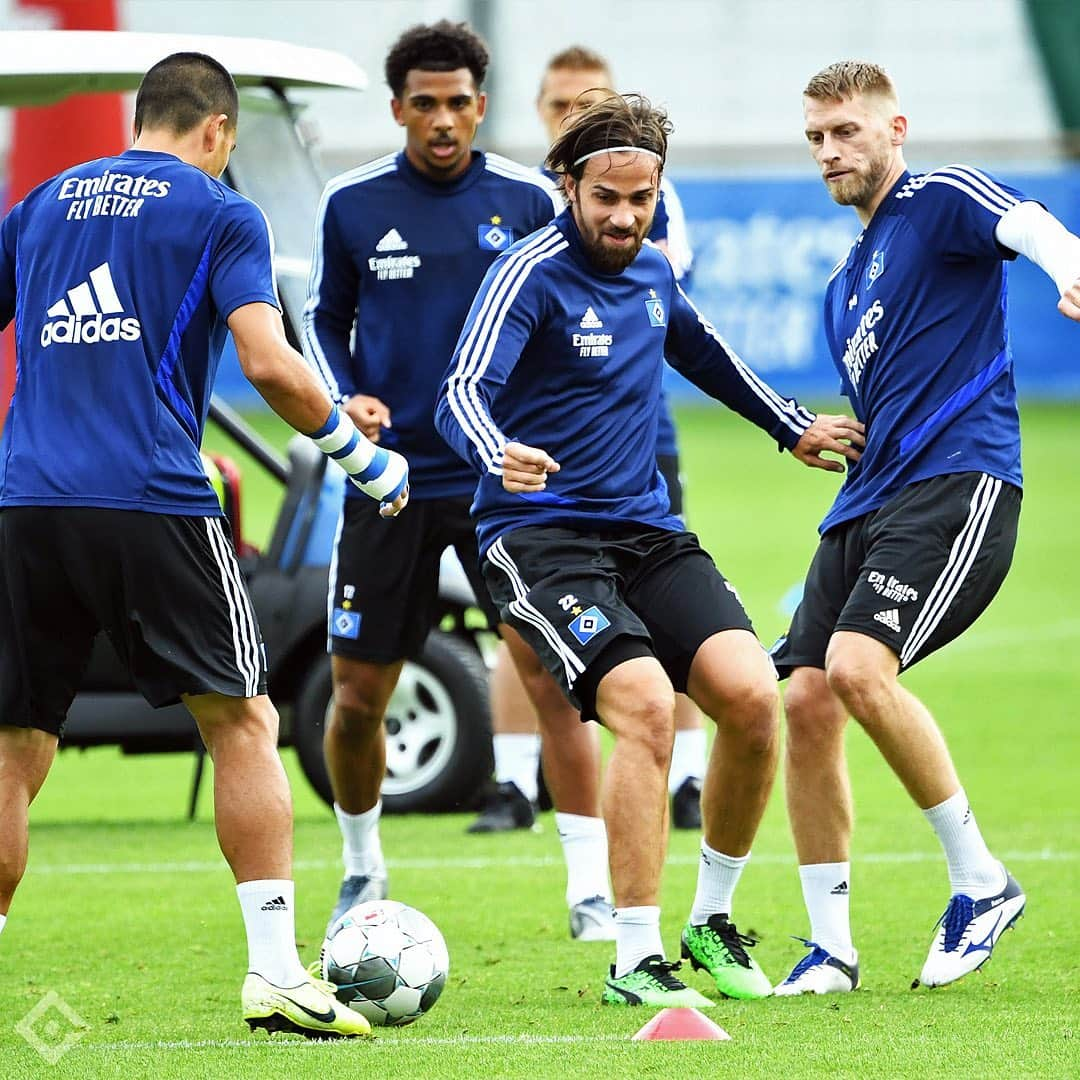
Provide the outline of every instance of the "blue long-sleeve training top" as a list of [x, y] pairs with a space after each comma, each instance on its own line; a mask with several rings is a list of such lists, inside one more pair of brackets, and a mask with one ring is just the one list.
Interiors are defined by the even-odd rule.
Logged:
[[[473, 507], [482, 552], [503, 532], [528, 524], [591, 524], [630, 521], [676, 531], [683, 525], [670, 513], [666, 487], [656, 468], [655, 452], [662, 368], [665, 358], [696, 385], [766, 431], [785, 448], [792, 448], [813, 420], [813, 414], [773, 390], [749, 369], [678, 287], [667, 257], [647, 243], [629, 268], [613, 274], [599, 272], [588, 259], [569, 209], [553, 222], [504, 253], [489, 270], [469, 312], [436, 405], [435, 422], [442, 435], [480, 475]], [[501, 482], [503, 449], [510, 440], [541, 448], [559, 462], [562, 470], [548, 477], [546, 491], [526, 495], [505, 492]]]

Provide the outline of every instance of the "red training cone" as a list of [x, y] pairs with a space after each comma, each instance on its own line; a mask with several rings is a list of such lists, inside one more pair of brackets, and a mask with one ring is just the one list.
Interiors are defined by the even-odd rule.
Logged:
[[663, 1009], [651, 1019], [632, 1037], [633, 1041], [728, 1041], [732, 1038], [726, 1031], [696, 1009], [685, 1007]]

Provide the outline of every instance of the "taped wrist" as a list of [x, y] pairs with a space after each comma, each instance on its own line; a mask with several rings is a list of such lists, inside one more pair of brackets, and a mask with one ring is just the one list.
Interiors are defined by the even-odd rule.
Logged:
[[350, 418], [335, 405], [324, 425], [309, 436], [316, 446], [341, 466], [361, 491], [375, 499], [392, 501], [403, 486], [407, 476], [407, 467], [401, 456], [376, 446], [361, 435]]

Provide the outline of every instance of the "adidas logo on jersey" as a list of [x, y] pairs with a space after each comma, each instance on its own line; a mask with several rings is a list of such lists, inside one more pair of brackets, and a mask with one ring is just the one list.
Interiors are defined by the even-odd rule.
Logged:
[[593, 308], [589, 306], [580, 321], [579, 326], [583, 329], [598, 329], [603, 327], [603, 323], [596, 314]]
[[60, 299], [47, 309], [46, 315], [48, 319], [43, 325], [40, 337], [41, 346], [47, 349], [52, 343], [92, 344], [122, 340], [128, 342], [139, 340], [141, 336], [141, 326], [137, 318], [120, 314], [124, 309], [116, 291], [108, 263], [104, 262], [89, 272], [88, 279], [68, 290], [65, 297]]
[[400, 234], [396, 228], [391, 228], [378, 242], [376, 246], [376, 252], [401, 251], [408, 249], [408, 243]]
[[876, 613], [873, 618], [895, 632], [899, 633], [901, 629], [899, 617], [899, 613], [897, 609], [890, 609]]

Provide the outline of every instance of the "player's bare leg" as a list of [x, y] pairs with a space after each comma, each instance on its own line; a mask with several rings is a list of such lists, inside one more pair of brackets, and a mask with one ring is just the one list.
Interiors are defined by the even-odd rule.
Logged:
[[292, 857], [292, 803], [287, 780], [277, 749], [278, 715], [268, 696], [238, 698], [215, 694], [185, 696], [184, 701], [194, 717], [214, 766], [214, 792], [215, 822], [219, 845], [238, 883], [252, 880], [290, 877]]
[[332, 656], [334, 703], [324, 735], [324, 752], [335, 801], [335, 811], [343, 837], [344, 878], [330, 923], [355, 904], [387, 897], [388, 884], [379, 831], [381, 809], [380, 792], [386, 769], [385, 712], [402, 668], [403, 660], [384, 665], [338, 656]]
[[36, 729], [0, 725], [0, 819], [4, 824], [0, 832], [0, 917], [6, 919], [14, 893], [26, 869], [28, 850], [28, 809], [42, 786], [54, 759], [58, 741], [56, 735]]
[[667, 845], [667, 779], [674, 728], [674, 693], [666, 673], [654, 657], [634, 657], [615, 666], [600, 679], [596, 695], [596, 713], [615, 738], [604, 779], [602, 799], [609, 843], [610, 870], [616, 905], [616, 961], [606, 982], [601, 1001], [609, 1005], [632, 1004], [704, 1008], [714, 1004], [673, 975], [678, 966], [666, 962], [660, 934], [658, 899], [661, 873]]
[[545, 780], [555, 809], [555, 818], [567, 870], [566, 898], [571, 938], [582, 941], [609, 941], [615, 938], [614, 914], [608, 880], [608, 853], [607, 836], [600, 803], [600, 757], [599, 734], [595, 724], [582, 724], [578, 710], [572, 706], [534, 652], [513, 628], [505, 625], [501, 629], [519, 683], [530, 704], [530, 714], [539, 720]]
[[988, 850], [957, 776], [942, 733], [924, 705], [897, 682], [899, 663], [894, 652], [883, 644], [862, 634], [840, 631], [832, 636], [826, 658], [826, 673], [829, 685], [867, 732], [935, 830], [946, 856], [952, 896], [935, 937], [920, 979], [926, 985], [943, 985], [964, 976], [985, 962], [1002, 933], [1020, 917], [1027, 901], [1019, 885]]
[[771, 994], [771, 984], [747, 950], [755, 941], [739, 933], [730, 917], [734, 890], [747, 860], [775, 778], [779, 746], [778, 719], [779, 704], [774, 671], [766, 653], [752, 633], [745, 630], [728, 630], [712, 635], [699, 649], [689, 672], [688, 689], [690, 696], [718, 725], [701, 796], [704, 833], [696, 894], [682, 939], [682, 955], [711, 975], [721, 993], [729, 997], [754, 998]]
[[294, 886], [292, 879], [292, 804], [287, 779], [277, 751], [278, 715], [267, 695], [246, 699], [208, 693], [183, 698], [194, 717], [214, 766], [215, 823], [221, 848], [234, 874], [248, 942], [248, 972], [241, 991], [242, 1016], [252, 1029], [283, 1030], [320, 1038], [356, 1037], [371, 1033], [366, 1019], [337, 1002], [327, 987], [312, 980], [299, 959], [295, 942]]
[[667, 847], [667, 813], [666, 778], [673, 735], [674, 693], [663, 669], [653, 657], [637, 657], [616, 665], [601, 678], [596, 693], [596, 713], [615, 738], [604, 779], [602, 801], [608, 836], [610, 872], [617, 909], [648, 907], [657, 911], [657, 921], [647, 950], [623, 956], [623, 938], [618, 938], [620, 972], [650, 953], [663, 953], [659, 945], [658, 901], [660, 878]]
[[798, 859], [802, 890], [810, 924], [809, 951], [773, 993], [784, 997], [808, 993], [850, 992], [859, 985], [858, 957], [852, 941], [849, 913], [850, 875], [850, 842], [853, 818], [851, 789], [847, 768], [844, 741], [848, 713], [846, 707], [830, 689], [823, 669], [804, 667], [793, 670], [784, 697], [787, 729], [785, 771], [787, 807]]
[[495, 772], [494, 785], [489, 788], [480, 812], [466, 831], [476, 834], [497, 833], [532, 827], [535, 823], [540, 755], [540, 740], [536, 709], [524, 685], [515, 661], [507, 647], [506, 636], [515, 633], [504, 624], [499, 627], [504, 639], [498, 645], [494, 664], [489, 677], [489, 690]]
[[703, 715], [688, 695], [677, 694], [675, 709], [675, 732], [672, 761], [669, 773], [669, 792], [672, 800], [671, 823], [674, 828], [700, 830], [702, 823], [700, 802], [702, 782], [706, 765], [706, 740]]

